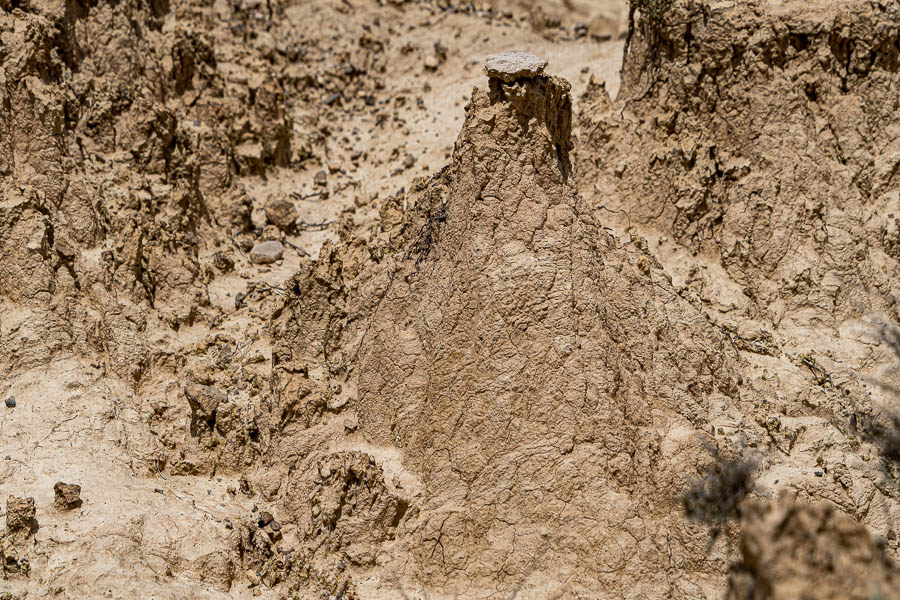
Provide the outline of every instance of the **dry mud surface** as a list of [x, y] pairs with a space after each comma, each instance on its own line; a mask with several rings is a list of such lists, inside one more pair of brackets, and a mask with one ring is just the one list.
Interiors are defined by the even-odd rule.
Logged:
[[[900, 346], [900, 208], [900, 5], [893, 1], [490, 0], [215, 0], [0, 0], [0, 401], [0, 598], [241, 598], [306, 599], [569, 598], [900, 599], [900, 424], [896, 369]], [[514, 49], [534, 54], [491, 60], [485, 57]]]

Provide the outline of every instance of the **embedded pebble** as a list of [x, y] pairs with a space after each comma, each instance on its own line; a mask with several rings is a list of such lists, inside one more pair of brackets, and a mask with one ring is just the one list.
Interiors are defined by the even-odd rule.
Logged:
[[250, 261], [256, 264], [268, 264], [273, 263], [282, 258], [284, 247], [282, 243], [274, 240], [260, 242], [254, 246], [250, 253]]

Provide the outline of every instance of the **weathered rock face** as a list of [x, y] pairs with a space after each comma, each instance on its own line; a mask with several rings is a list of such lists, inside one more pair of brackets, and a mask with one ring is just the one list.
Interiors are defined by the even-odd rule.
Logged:
[[740, 546], [743, 560], [732, 568], [726, 598], [730, 600], [772, 600], [801, 598], [867, 600], [878, 597], [887, 600], [900, 598], [900, 568], [884, 554], [884, 548], [876, 543], [866, 529], [831, 505], [824, 503], [810, 505], [798, 503], [788, 497], [774, 504], [750, 502], [744, 505]]
[[[283, 18], [278, 51], [248, 44], [249, 37], [275, 44], [269, 30], [275, 10], [278, 21], [289, 3], [243, 2], [221, 5], [198, 2], [0, 0], [0, 374], [5, 398], [18, 397], [18, 410], [4, 409], [3, 437], [8, 437], [0, 467], [2, 491], [38, 497], [37, 517], [32, 503], [29, 524], [39, 521], [51, 531], [62, 522], [72, 526], [64, 536], [33, 537], [18, 509], [6, 512], [12, 528], [0, 536], [0, 564], [4, 573], [33, 573], [13, 590], [24, 597], [48, 597], [64, 586], [68, 595], [91, 597], [111, 589], [131, 597], [144, 596], [149, 585], [167, 597], [219, 597], [206, 583], [227, 590], [234, 575], [235, 547], [226, 543], [220, 522], [206, 521], [209, 511], [174, 509], [179, 503], [143, 477], [147, 474], [180, 487], [177, 475], [198, 473], [237, 476], [260, 456], [269, 430], [264, 417], [269, 370], [260, 348], [247, 343], [251, 328], [262, 329], [267, 318], [261, 312], [242, 324], [237, 341], [218, 328], [226, 311], [209, 303], [208, 285], [218, 272], [233, 268], [233, 257], [252, 248], [251, 200], [239, 180], [242, 173], [260, 176], [297, 158], [292, 140], [302, 139], [307, 146], [298, 156], [307, 159], [318, 136], [317, 109], [323, 96], [342, 90], [362, 107], [375, 88], [374, 73], [385, 63], [382, 33], [369, 27], [367, 41], [349, 33], [341, 42], [304, 39], [304, 31]], [[56, 486], [57, 510], [53, 508], [53, 483], [71, 477], [106, 496], [87, 514], [65, 512], [79, 503], [78, 486]], [[308, 122], [296, 129], [289, 115], [292, 103], [309, 106]], [[331, 2], [320, 2], [308, 10], [334, 22]], [[202, 384], [195, 406], [183, 394], [184, 383]], [[249, 248], [235, 247], [234, 236], [249, 237]], [[34, 488], [23, 491], [12, 486], [23, 478]], [[31, 370], [47, 369], [37, 378], [26, 377]]]
[[0, 13], [5, 50], [1, 67], [5, 82], [0, 98], [6, 109], [0, 123], [3, 142], [0, 152], [0, 187], [5, 199], [0, 211], [0, 303], [6, 323], [1, 333], [4, 363], [24, 367], [49, 362], [60, 352], [107, 353], [110, 368], [123, 377], [138, 379], [148, 364], [142, 331], [153, 316], [174, 327], [194, 319], [205, 302], [205, 287], [198, 281], [197, 232], [210, 218], [198, 187], [196, 162], [185, 160], [185, 135], [178, 133], [175, 115], [161, 103], [172, 87], [155, 63], [166, 44], [159, 34], [151, 7], [128, 2], [116, 6], [104, 3], [76, 15], [60, 1], [27, 2], [20, 10]]
[[[5, 108], [0, 118], [0, 252], [4, 257], [0, 264], [0, 360], [18, 369], [46, 363], [63, 353], [102, 354], [115, 374], [139, 382], [152, 361], [145, 332], [152, 328], [173, 329], [210, 317], [207, 282], [199, 254], [221, 244], [214, 229], [222, 224], [240, 231], [250, 227], [250, 210], [233, 182], [238, 171], [259, 173], [290, 160], [292, 128], [281, 84], [260, 74], [230, 86], [218, 69], [209, 33], [197, 30], [194, 22], [174, 24], [169, 3], [101, 2], [76, 9], [59, 0], [33, 0], [0, 12], [4, 51], [0, 59], [0, 102]], [[241, 162], [237, 148], [248, 145], [259, 147], [251, 163]], [[167, 17], [174, 25], [161, 27]]]

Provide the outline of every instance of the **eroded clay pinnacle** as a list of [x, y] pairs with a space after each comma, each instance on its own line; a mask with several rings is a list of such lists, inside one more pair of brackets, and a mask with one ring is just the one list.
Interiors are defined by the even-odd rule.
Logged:
[[570, 147], [572, 104], [570, 95], [571, 85], [563, 78], [545, 74], [544, 69], [549, 62], [539, 57], [522, 51], [510, 51], [488, 56], [485, 61], [484, 67], [489, 79], [488, 99], [490, 105], [501, 103], [505, 108], [544, 124], [553, 142], [559, 150], [561, 157], [565, 155]]
[[496, 78], [508, 83], [521, 79], [532, 79], [543, 74], [543, 70], [547, 66], [548, 61], [532, 54], [520, 51], [507, 51], [487, 56], [484, 67], [489, 78]]

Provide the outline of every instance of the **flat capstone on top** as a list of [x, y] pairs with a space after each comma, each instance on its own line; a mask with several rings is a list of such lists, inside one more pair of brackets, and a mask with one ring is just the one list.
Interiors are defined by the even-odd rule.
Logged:
[[519, 79], [531, 79], [543, 74], [543, 70], [547, 66], [548, 61], [532, 54], [519, 51], [508, 51], [490, 55], [485, 60], [484, 67], [488, 77], [500, 79], [507, 83], [511, 83]]

